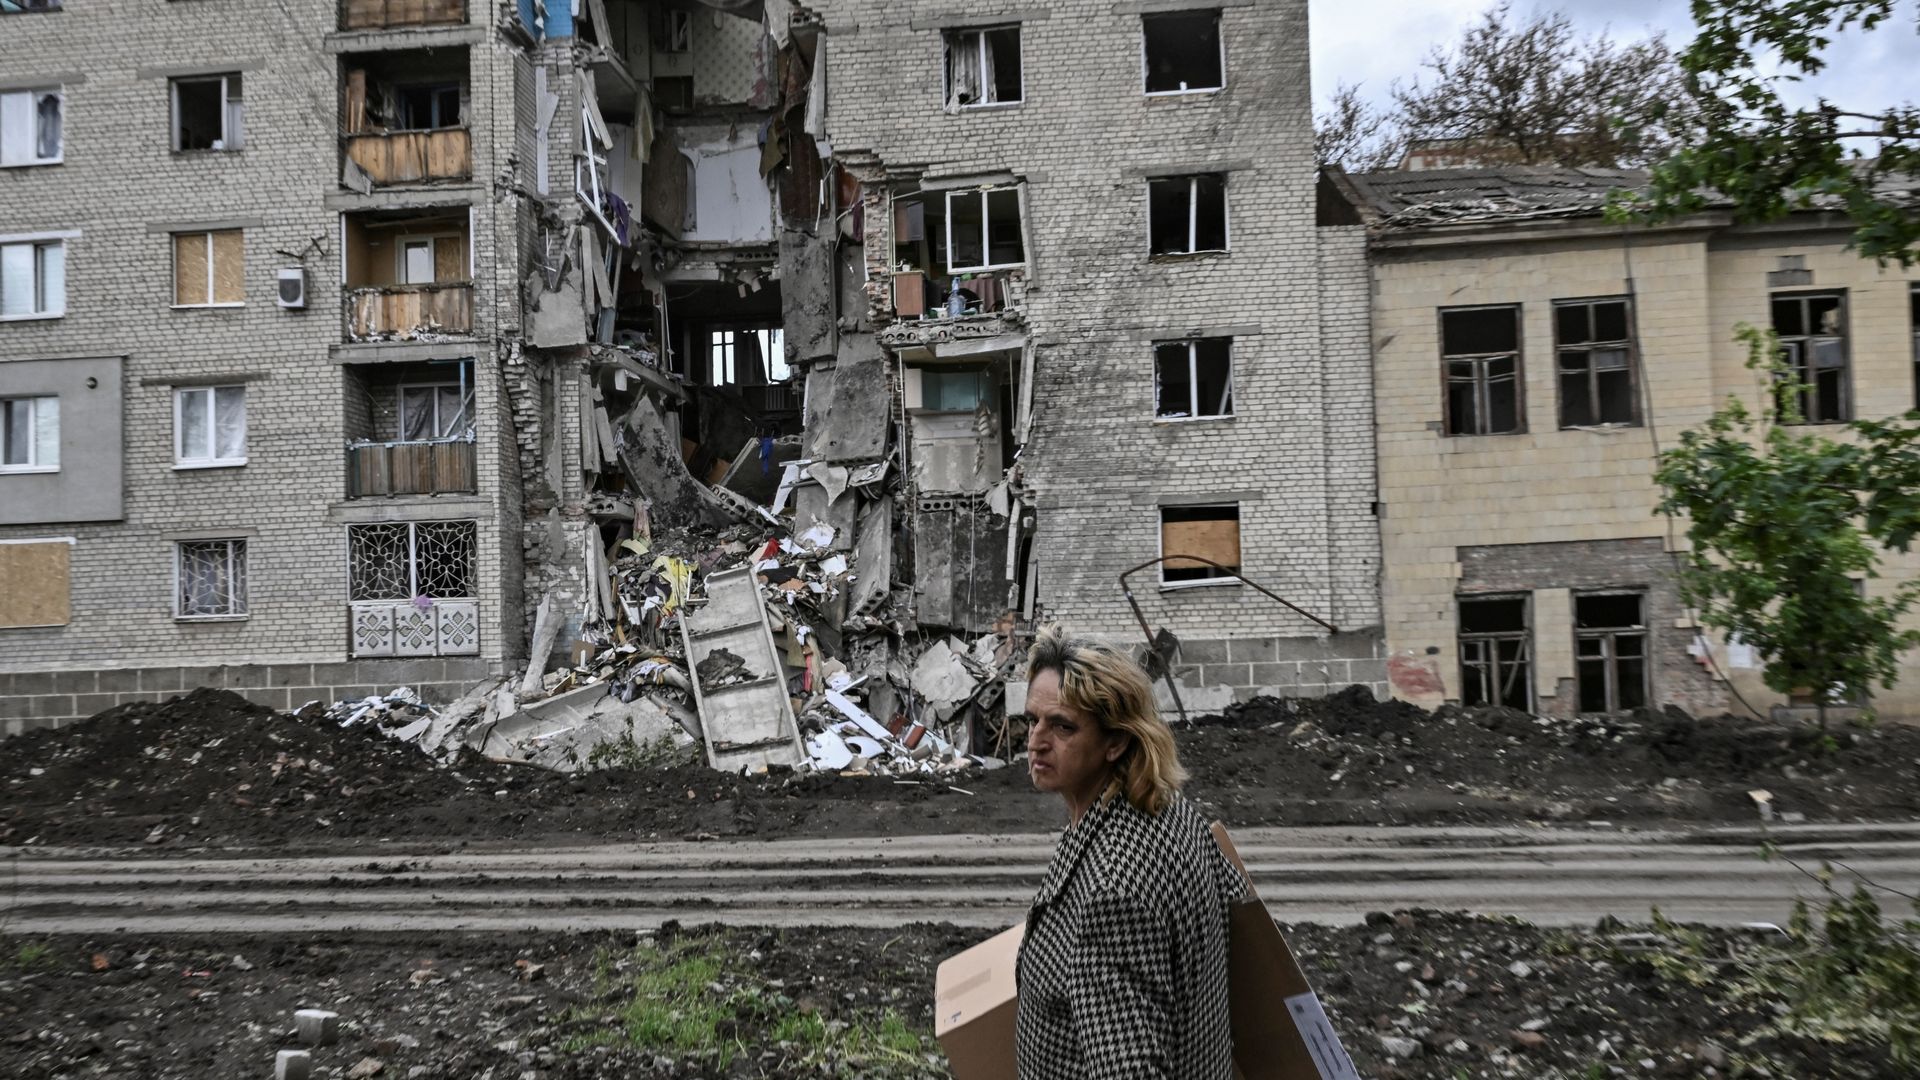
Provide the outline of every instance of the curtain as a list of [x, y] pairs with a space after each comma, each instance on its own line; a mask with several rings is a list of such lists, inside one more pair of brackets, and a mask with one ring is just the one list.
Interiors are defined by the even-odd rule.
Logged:
[[961, 33], [949, 39], [948, 56], [948, 73], [949, 93], [947, 104], [948, 109], [956, 109], [964, 105], [982, 101], [980, 79], [982, 36], [977, 33]]

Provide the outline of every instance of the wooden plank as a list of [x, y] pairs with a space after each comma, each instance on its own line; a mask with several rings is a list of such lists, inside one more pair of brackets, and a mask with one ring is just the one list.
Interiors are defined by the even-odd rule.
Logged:
[[235, 229], [212, 232], [214, 267], [214, 288], [213, 303], [242, 303], [245, 299], [245, 283], [243, 231]]
[[[434, 243], [434, 273], [436, 282], [458, 282], [468, 280], [470, 276], [468, 263], [467, 242], [464, 236], [438, 237]], [[424, 160], [419, 167], [424, 173]], [[415, 147], [422, 145], [416, 140]], [[442, 290], [449, 293], [453, 290]]]
[[363, 133], [367, 127], [367, 73], [363, 67], [349, 70], [346, 82], [345, 129], [348, 134]]
[[[1238, 570], [1240, 563], [1239, 521], [1235, 520], [1168, 522], [1163, 525], [1162, 551], [1166, 554], [1199, 556]], [[1194, 560], [1174, 558], [1163, 564], [1172, 569], [1200, 568], [1207, 565]]]
[[181, 233], [174, 236], [174, 260], [175, 266], [174, 305], [202, 304], [207, 302], [207, 280], [208, 238], [206, 233]]
[[65, 626], [71, 621], [70, 594], [70, 561], [71, 545], [63, 541], [0, 544], [0, 626], [10, 627]]

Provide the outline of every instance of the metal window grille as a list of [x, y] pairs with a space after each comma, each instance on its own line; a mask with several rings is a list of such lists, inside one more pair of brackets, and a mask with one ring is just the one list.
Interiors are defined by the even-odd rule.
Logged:
[[247, 613], [246, 543], [244, 539], [220, 539], [201, 541], [182, 541], [177, 544], [177, 615], [182, 618], [239, 616]]
[[348, 526], [350, 599], [354, 601], [469, 598], [475, 595], [475, 556], [477, 548], [477, 529], [474, 522], [423, 522], [419, 523], [379, 523]]

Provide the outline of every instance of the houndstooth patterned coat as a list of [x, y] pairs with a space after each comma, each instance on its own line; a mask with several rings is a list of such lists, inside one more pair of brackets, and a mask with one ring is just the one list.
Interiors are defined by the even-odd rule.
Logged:
[[1200, 814], [1180, 796], [1157, 816], [1144, 813], [1116, 792], [1089, 809], [1064, 835], [1031, 908], [1018, 961], [1017, 1060], [1020, 1080], [1121, 1080], [1230, 1080], [1232, 1068], [1227, 979], [1228, 903], [1244, 893], [1243, 880], [1219, 850]]

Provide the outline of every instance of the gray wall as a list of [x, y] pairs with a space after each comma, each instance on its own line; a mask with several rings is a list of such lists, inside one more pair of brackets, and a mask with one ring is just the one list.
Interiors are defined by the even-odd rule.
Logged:
[[12, 359], [0, 352], [0, 398], [52, 395], [58, 398], [60, 432], [58, 473], [0, 473], [0, 525], [119, 520], [123, 515], [122, 466], [122, 358], [116, 357], [30, 361]]

